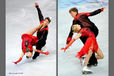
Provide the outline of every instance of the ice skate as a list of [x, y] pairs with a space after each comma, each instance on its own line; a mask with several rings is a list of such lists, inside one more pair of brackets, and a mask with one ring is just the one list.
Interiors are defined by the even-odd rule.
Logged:
[[86, 67], [84, 67], [82, 71], [82, 74], [92, 74], [92, 71], [90, 70]]

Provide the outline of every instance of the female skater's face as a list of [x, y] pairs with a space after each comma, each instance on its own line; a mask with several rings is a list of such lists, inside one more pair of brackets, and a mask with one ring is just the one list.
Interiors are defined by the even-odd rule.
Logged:
[[28, 58], [31, 58], [32, 57], [32, 53], [31, 52], [27, 52], [26, 54]]
[[75, 12], [71, 11], [70, 14], [73, 18], [76, 16], [77, 12]]
[[49, 22], [47, 18], [44, 22], [44, 24], [45, 26], [49, 24]]

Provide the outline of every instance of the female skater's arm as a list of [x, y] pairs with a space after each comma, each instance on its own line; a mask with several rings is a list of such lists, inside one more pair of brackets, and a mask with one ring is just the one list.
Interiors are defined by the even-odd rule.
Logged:
[[65, 53], [66, 49], [70, 47], [74, 41], [78, 39], [80, 36], [81, 38], [81, 34], [79, 33], [69, 42], [68, 46], [67, 44], [65, 48], [61, 48], [62, 51], [63, 49]]
[[44, 18], [40, 9], [38, 3], [35, 3], [35, 6], [38, 12], [38, 14], [40, 22], [44, 20]]
[[104, 10], [104, 8], [107, 8], [105, 7], [104, 7], [100, 9], [98, 9], [94, 11], [89, 13], [84, 13], [88, 16], [92, 16], [96, 15], [100, 13]]
[[33, 51], [40, 53], [47, 55], [49, 54], [48, 50], [47, 52], [40, 51], [42, 50], [33, 49]]
[[20, 57], [16, 62], [12, 62], [15, 64], [19, 63], [22, 59], [24, 55], [24, 53], [22, 52]]

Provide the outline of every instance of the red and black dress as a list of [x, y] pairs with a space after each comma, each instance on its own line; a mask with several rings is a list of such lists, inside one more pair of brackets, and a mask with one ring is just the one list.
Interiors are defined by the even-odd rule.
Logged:
[[[43, 49], [41, 48], [45, 46], [47, 38], [48, 32], [48, 26], [45, 26], [42, 30], [41, 27], [38, 31], [37, 29], [37, 35], [38, 41], [36, 45], [36, 49], [39, 50]], [[44, 21], [44, 18], [40, 9], [39, 6], [36, 6], [38, 13], [40, 23], [41, 25]], [[37, 55], [38, 57], [40, 53], [36, 52], [35, 53], [33, 57], [33, 59], [36, 59]]]
[[24, 53], [25, 54], [27, 52], [32, 52], [33, 51], [32, 46], [36, 45], [36, 44], [38, 41], [37, 37], [27, 34], [24, 34], [21, 36], [22, 40], [22, 50]]
[[75, 56], [80, 58], [84, 55], [89, 53], [88, 52], [90, 49], [94, 52], [92, 53], [96, 53], [98, 50], [98, 45], [96, 40], [95, 35], [89, 28], [83, 28], [78, 32], [82, 34], [81, 37], [87, 37], [87, 39], [83, 47], [80, 51], [81, 52], [77, 52], [79, 53]]

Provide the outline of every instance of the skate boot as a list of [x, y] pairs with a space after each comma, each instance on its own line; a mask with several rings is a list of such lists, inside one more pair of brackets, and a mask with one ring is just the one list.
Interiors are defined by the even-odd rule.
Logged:
[[92, 71], [87, 68], [87, 66], [85, 66], [82, 70], [82, 74], [92, 74]]

